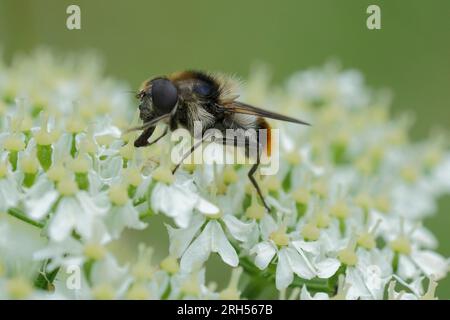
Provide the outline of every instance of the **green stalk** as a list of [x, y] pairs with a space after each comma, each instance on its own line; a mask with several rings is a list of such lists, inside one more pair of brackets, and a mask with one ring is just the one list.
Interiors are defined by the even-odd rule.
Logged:
[[34, 184], [36, 176], [36, 173], [25, 173], [23, 182], [25, 187], [27, 187], [29, 188]]
[[44, 171], [46, 171], [50, 168], [52, 161], [52, 146], [50, 145], [39, 145], [38, 143], [37, 148], [37, 156], [40, 163]]
[[14, 172], [17, 168], [18, 156], [18, 151], [10, 151], [9, 154], [9, 161], [11, 164], [13, 170]]
[[83, 172], [84, 173], [75, 173], [75, 179], [79, 188], [82, 190], [88, 190], [89, 186], [88, 174]]
[[72, 157], [74, 158], [77, 152], [76, 145], [76, 135], [74, 132], [72, 135], [71, 150], [70, 152]]
[[44, 224], [40, 222], [33, 220], [27, 217], [25, 213], [24, 212], [17, 208], [11, 208], [7, 210], [7, 212], [8, 214], [26, 223], [36, 227], [42, 229], [44, 228]]
[[[41, 271], [37, 277], [34, 282], [34, 286], [39, 289], [47, 290], [48, 291], [52, 291], [54, 287], [53, 288], [53, 283], [59, 271], [59, 267], [51, 271], [47, 272], [46, 268], [48, 264], [51, 260], [49, 259], [44, 261], [42, 266]], [[27, 217], [25, 213], [21, 210], [17, 208], [11, 208], [7, 210], [8, 214], [26, 223], [36, 227], [42, 229], [46, 226], [42, 223], [34, 220]]]
[[[256, 267], [252, 262], [245, 258], [240, 260], [240, 265], [249, 276], [252, 277], [252, 282], [248, 289], [246, 288], [244, 292], [246, 292], [251, 295], [254, 295], [257, 291], [269, 286], [272, 284], [275, 277], [275, 270], [270, 270], [270, 268], [263, 271]], [[319, 279], [317, 278], [309, 280], [303, 279], [297, 276], [295, 276], [293, 283], [289, 286], [296, 287], [300, 287], [305, 285], [308, 291], [315, 292], [324, 292], [329, 294], [333, 294], [335, 290], [334, 288], [335, 284], [328, 279]], [[251, 298], [249, 295], [245, 297]]]

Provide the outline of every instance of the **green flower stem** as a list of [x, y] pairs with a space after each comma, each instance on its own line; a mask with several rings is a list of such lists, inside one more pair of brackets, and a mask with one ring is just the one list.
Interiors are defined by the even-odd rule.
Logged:
[[28, 131], [24, 131], [23, 133], [25, 137], [25, 143], [28, 144], [28, 143], [32, 137], [32, 134], [30, 130], [26, 130]]
[[88, 259], [83, 265], [83, 270], [86, 277], [87, 282], [91, 285], [92, 285], [91, 272], [92, 274], [92, 268], [94, 264], [95, 260], [91, 259]]
[[133, 198], [136, 192], [137, 188], [135, 186], [131, 185], [129, 185], [128, 188], [128, 196], [131, 198]]
[[346, 222], [344, 218], [340, 218], [338, 219], [339, 221], [339, 229], [341, 234], [343, 235], [345, 234], [346, 226]]
[[260, 297], [262, 292], [266, 287], [266, 282], [259, 279], [256, 279], [252, 277], [242, 293], [242, 297], [243, 296], [251, 300], [252, 300], [258, 299], [259, 295]]
[[41, 112], [42, 111], [44, 107], [41, 105], [37, 104], [33, 106], [31, 112], [32, 117], [34, 118], [38, 117]]
[[72, 135], [71, 149], [70, 153], [73, 158], [74, 158], [77, 152], [76, 143], [76, 135], [74, 132]]
[[288, 172], [283, 180], [282, 184], [283, 190], [287, 192], [288, 191], [292, 188], [292, 167], [290, 167]]
[[83, 173], [75, 173], [75, 179], [79, 188], [82, 190], [88, 190], [89, 186], [88, 174], [85, 172]]
[[306, 205], [302, 203], [296, 203], [296, 207], [298, 216], [298, 218], [303, 217], [306, 213], [307, 209], [307, 205]]
[[37, 156], [40, 163], [44, 171], [47, 171], [50, 167], [52, 163], [52, 146], [50, 145], [39, 145], [38, 143], [37, 148]]
[[29, 218], [27, 216], [24, 212], [17, 208], [11, 208], [7, 210], [7, 212], [8, 214], [26, 223], [36, 227], [42, 229], [44, 228], [44, 224], [42, 223]]
[[[263, 271], [256, 267], [252, 262], [245, 258], [240, 259], [240, 265], [249, 276], [253, 278], [248, 290], [246, 289], [247, 293], [253, 295], [255, 290], [261, 290], [257, 287], [264, 288], [270, 285], [273, 281], [275, 277], [275, 270], [271, 270], [270, 267]], [[317, 278], [309, 280], [303, 279], [297, 276], [295, 276], [294, 280], [291, 286], [296, 287], [300, 287], [305, 285], [308, 290], [314, 293], [317, 292], [324, 292], [332, 295], [335, 291], [335, 284], [333, 279], [319, 279]], [[250, 295], [246, 297], [251, 298]]]
[[9, 154], [8, 159], [9, 157], [9, 163], [10, 161], [13, 170], [14, 172], [17, 168], [18, 156], [18, 151], [10, 151]]
[[36, 176], [36, 173], [25, 173], [23, 182], [25, 187], [30, 187], [34, 184]]
[[394, 273], [397, 273], [398, 269], [399, 261], [400, 256], [398, 252], [395, 252], [394, 255], [392, 262], [392, 265]]
[[[46, 267], [51, 260], [49, 259], [44, 261], [39, 273], [37, 277], [34, 282], [34, 286], [37, 288], [49, 291], [53, 291], [53, 282], [56, 276], [59, 271], [59, 267], [51, 271], [46, 271]], [[21, 210], [17, 208], [11, 208], [7, 210], [8, 214], [26, 223], [36, 227], [42, 230], [45, 226], [44, 224], [31, 219], [27, 217], [25, 213]]]
[[146, 210], [148, 211], [141, 212], [139, 215], [139, 218], [141, 221], [151, 217], [154, 216], [154, 212], [150, 209]]
[[340, 164], [345, 163], [345, 159], [347, 148], [345, 144], [339, 143], [334, 143], [332, 147], [334, 161], [336, 164]]
[[169, 282], [166, 289], [162, 295], [161, 298], [161, 300], [167, 300], [169, 298], [171, 291], [171, 283]]

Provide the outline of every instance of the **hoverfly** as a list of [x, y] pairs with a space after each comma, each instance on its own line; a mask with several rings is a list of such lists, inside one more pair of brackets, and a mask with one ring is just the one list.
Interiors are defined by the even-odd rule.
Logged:
[[[143, 121], [143, 125], [129, 129], [129, 131], [144, 130], [134, 142], [134, 147], [144, 147], [154, 144], [167, 134], [169, 130], [173, 131], [178, 128], [185, 128], [193, 135], [194, 121], [200, 121], [204, 132], [209, 129], [219, 129], [226, 138], [225, 129], [256, 129], [267, 129], [268, 140], [270, 143], [270, 126], [264, 118], [268, 118], [305, 125], [309, 125], [307, 122], [265, 110], [237, 101], [238, 96], [234, 94], [226, 80], [206, 73], [194, 71], [186, 71], [163, 77], [158, 77], [145, 81], [141, 89], [136, 96], [139, 100], [140, 119]], [[254, 141], [258, 147], [256, 160], [248, 172], [248, 177], [265, 207], [269, 211], [271, 211], [263, 196], [254, 175], [260, 163], [261, 151], [266, 147], [260, 140], [258, 135]], [[199, 141], [195, 143], [187, 153], [182, 156], [182, 160], [176, 165], [172, 172], [174, 173], [188, 156], [206, 140], [207, 136], [203, 135]], [[148, 142], [158, 123], [166, 123], [165, 128], [161, 135]], [[220, 141], [213, 141], [227, 145], [236, 145], [236, 141], [224, 139]]]

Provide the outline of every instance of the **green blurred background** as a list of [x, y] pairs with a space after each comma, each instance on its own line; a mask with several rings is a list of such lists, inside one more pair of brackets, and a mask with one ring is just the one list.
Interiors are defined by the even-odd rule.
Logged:
[[[145, 79], [151, 76], [189, 68], [228, 72], [246, 78], [252, 63], [265, 62], [272, 70], [275, 83], [280, 82], [295, 71], [322, 64], [331, 58], [338, 59], [344, 68], [360, 69], [371, 87], [390, 89], [394, 95], [393, 112], [397, 114], [406, 111], [417, 115], [412, 135], [416, 140], [426, 136], [431, 128], [439, 127], [448, 128], [450, 123], [450, 0], [393, 0], [389, 1], [343, 0], [286, 0], [282, 1], [242, 0], [213, 1], [203, 0], [181, 1], [121, 1], [93, 0], [80, 1], [54, 0], [0, 0], [0, 44], [7, 62], [18, 52], [29, 52], [40, 46], [47, 46], [60, 53], [96, 51], [103, 57], [108, 74], [126, 81], [135, 89]], [[440, 201], [439, 214], [426, 223], [440, 239], [439, 252], [450, 257], [450, 196]], [[71, 4], [78, 4], [81, 8], [82, 29], [70, 31], [66, 29], [66, 7]], [[366, 26], [366, 9], [371, 3], [381, 6], [382, 30], [368, 30]], [[440, 298], [450, 298], [450, 276], [437, 287]], [[161, 242], [162, 229], [146, 233], [149, 243]], [[138, 241], [143, 235], [131, 234], [129, 238]]]

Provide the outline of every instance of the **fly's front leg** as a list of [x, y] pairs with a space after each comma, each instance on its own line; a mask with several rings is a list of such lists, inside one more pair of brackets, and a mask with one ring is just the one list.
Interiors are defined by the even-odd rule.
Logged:
[[169, 126], [171, 131], [175, 131], [177, 129], [177, 125], [176, 114], [178, 108], [178, 104], [177, 104], [170, 113]]
[[149, 145], [149, 144], [148, 140], [153, 133], [155, 129], [155, 127], [150, 127], [146, 129], [141, 133], [141, 134], [134, 142], [134, 146], [137, 147], [144, 147]]
[[156, 143], [165, 136], [166, 136], [166, 135], [168, 132], [168, 127], [165, 127], [165, 128], [161, 135], [151, 142], [148, 142], [148, 146], [152, 145]]
[[150, 146], [154, 144], [164, 137], [168, 132], [168, 127], [165, 128], [161, 135], [151, 142], [148, 141], [155, 129], [155, 127], [152, 127], [147, 129], [135, 140], [134, 145], [136, 147], [143, 147]]

